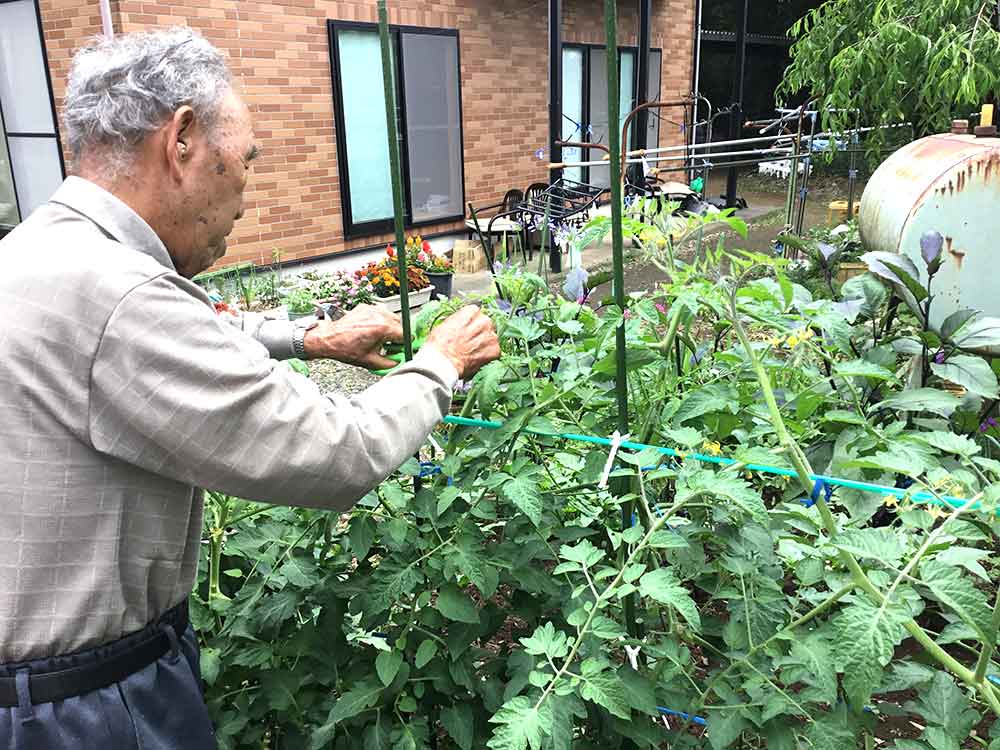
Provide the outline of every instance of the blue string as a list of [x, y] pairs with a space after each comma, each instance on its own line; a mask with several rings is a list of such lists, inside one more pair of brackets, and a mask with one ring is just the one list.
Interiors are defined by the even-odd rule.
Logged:
[[803, 498], [799, 500], [801, 504], [808, 508], [813, 506], [819, 498], [821, 490], [824, 492], [825, 500], [829, 503], [834, 491], [834, 487], [830, 485], [822, 478], [816, 478], [811, 495], [809, 499]]
[[697, 716], [693, 716], [687, 713], [673, 710], [668, 708], [658, 706], [657, 709], [661, 714], [676, 716], [702, 726], [707, 726], [707, 719]]

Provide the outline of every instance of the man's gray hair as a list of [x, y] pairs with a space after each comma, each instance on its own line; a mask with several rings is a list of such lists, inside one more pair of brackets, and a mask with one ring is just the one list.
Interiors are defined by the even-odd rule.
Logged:
[[63, 116], [68, 145], [75, 161], [86, 151], [93, 148], [101, 149], [110, 172], [115, 173], [128, 166], [135, 148], [146, 136], [160, 128], [180, 106], [189, 105], [208, 128], [214, 124], [222, 98], [232, 85], [224, 54], [196, 32], [184, 26], [158, 31], [128, 34], [96, 39], [74, 55], [68, 81]]

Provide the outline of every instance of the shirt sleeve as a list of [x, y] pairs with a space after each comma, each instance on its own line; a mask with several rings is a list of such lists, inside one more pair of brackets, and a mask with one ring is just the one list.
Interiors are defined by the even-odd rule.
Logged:
[[452, 389], [458, 375], [452, 362], [432, 348], [426, 348], [413, 360], [356, 397], [324, 397], [313, 382], [270, 359], [264, 345], [219, 320], [211, 308], [185, 293], [169, 273], [140, 285], [122, 299], [108, 320], [92, 366], [88, 425], [91, 442], [101, 452], [170, 479], [250, 499], [289, 505], [342, 509], [350, 506], [416, 451], [449, 409]]
[[279, 360], [283, 360], [293, 358], [292, 335], [295, 325], [293, 321], [267, 319], [259, 313], [244, 312], [230, 322], [245, 333], [258, 341], [267, 349], [270, 357]]

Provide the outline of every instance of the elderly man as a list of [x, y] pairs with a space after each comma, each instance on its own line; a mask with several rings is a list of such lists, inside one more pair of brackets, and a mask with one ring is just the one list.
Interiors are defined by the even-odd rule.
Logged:
[[3, 356], [0, 360], [0, 746], [28, 750], [155, 750], [212, 748], [216, 744], [200, 691], [196, 643], [185, 605], [195, 579], [202, 522], [201, 486], [274, 503], [344, 510], [417, 450], [448, 409], [453, 384], [500, 354], [489, 320], [476, 307], [465, 308], [435, 329], [415, 359], [354, 399], [322, 396], [312, 383], [273, 361], [299, 354], [383, 367], [382, 343], [402, 338], [397, 318], [371, 307], [305, 331], [285, 322], [244, 319], [242, 331], [218, 319], [206, 294], [189, 279], [221, 257], [241, 206], [251, 164], [257, 154], [248, 109], [232, 86], [224, 59], [208, 42], [186, 29], [97, 41], [74, 58], [65, 101], [65, 132], [77, 169], [49, 201], [0, 243], [5, 266], [0, 282]]

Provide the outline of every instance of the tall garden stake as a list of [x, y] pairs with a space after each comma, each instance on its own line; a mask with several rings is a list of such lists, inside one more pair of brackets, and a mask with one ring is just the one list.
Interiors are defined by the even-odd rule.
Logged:
[[400, 286], [400, 297], [404, 342], [404, 356], [407, 361], [413, 358], [408, 296], [408, 280], [406, 259], [399, 147], [396, 113], [396, 91], [393, 58], [391, 49], [387, 15], [386, 0], [378, 0], [379, 34], [380, 38], [389, 151], [390, 171], [393, 198], [397, 261]]
[[[614, 301], [622, 312], [623, 318], [616, 332], [616, 391], [618, 415], [618, 432], [624, 436], [629, 431], [628, 405], [628, 392], [626, 366], [625, 305], [623, 258], [621, 157], [620, 128], [612, 125], [620, 121], [619, 104], [619, 91], [616, 0], [605, 0], [604, 7], [606, 33], [608, 97], [608, 136], [611, 201]], [[627, 627], [633, 638], [637, 635], [634, 594], [625, 599], [624, 608]], [[631, 527], [635, 509], [633, 501], [623, 504], [622, 514], [623, 528]]]

